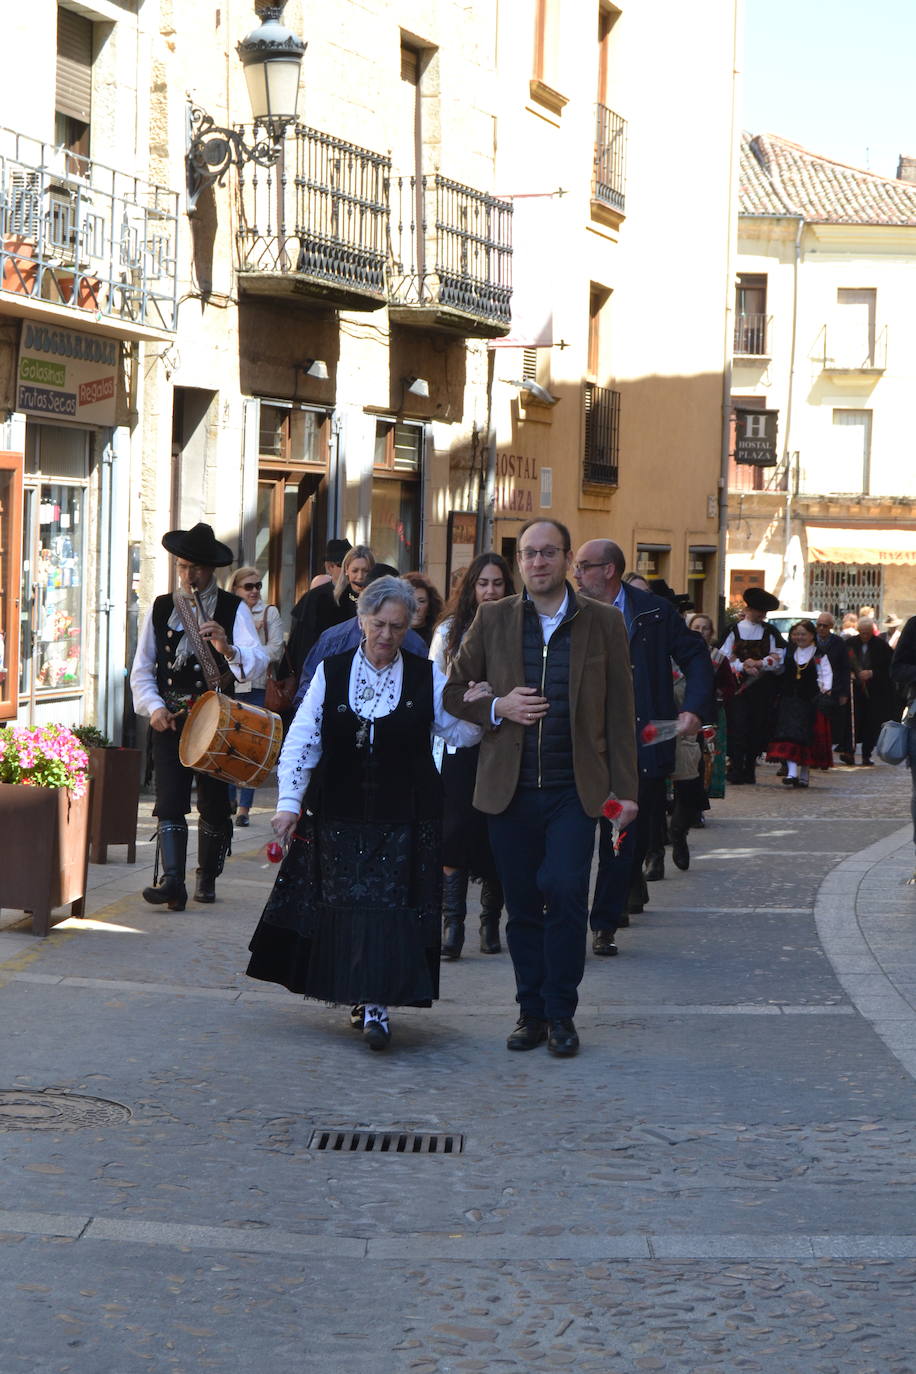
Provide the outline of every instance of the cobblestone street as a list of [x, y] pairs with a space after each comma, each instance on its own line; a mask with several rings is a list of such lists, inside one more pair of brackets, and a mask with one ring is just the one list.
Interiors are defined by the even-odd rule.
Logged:
[[[273, 875], [260, 850], [268, 836], [266, 808], [238, 835], [214, 906], [173, 914], [146, 906], [138, 894], [153, 866], [147, 803], [137, 865], [93, 867], [89, 919], [68, 921], [39, 942], [7, 911], [0, 934], [1, 1140], [0, 1253], [5, 1298], [0, 1374], [118, 1374], [269, 1369], [275, 1374], [480, 1374], [543, 1371], [811, 1374], [913, 1374], [916, 1333], [916, 893], [908, 818], [909, 773], [881, 766], [815, 775], [809, 792], [787, 792], [767, 765], [757, 788], [735, 787], [691, 840], [692, 868], [650, 886], [650, 906], [619, 934], [620, 958], [589, 959], [577, 1021], [583, 1050], [573, 1061], [507, 1053], [503, 1042], [515, 1019], [510, 959], [478, 954], [472, 927], [463, 959], [443, 968], [443, 998], [433, 1010], [394, 1013], [391, 1051], [369, 1055], [342, 1013], [245, 979], [246, 947]], [[410, 1155], [319, 1151], [311, 1135], [325, 1128], [457, 1133], [462, 1153]]]

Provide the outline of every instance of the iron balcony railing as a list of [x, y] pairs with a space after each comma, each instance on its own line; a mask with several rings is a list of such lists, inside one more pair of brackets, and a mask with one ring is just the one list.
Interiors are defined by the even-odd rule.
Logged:
[[820, 334], [818, 352], [824, 371], [853, 374], [885, 371], [887, 366], [887, 328], [863, 330], [858, 334], [852, 330], [824, 326]]
[[739, 355], [763, 357], [767, 356], [768, 338], [768, 330], [771, 317], [757, 313], [736, 315], [734, 339], [734, 354]]
[[626, 139], [626, 120], [599, 102], [597, 109], [594, 184], [594, 198], [621, 212], [625, 209]]
[[392, 183], [394, 222], [392, 226], [391, 302], [413, 306], [432, 306], [493, 325], [493, 333], [507, 330], [511, 322], [512, 204], [436, 174], [419, 178], [399, 176]]
[[363, 297], [380, 305], [385, 303], [389, 229], [388, 182], [390, 174], [390, 158], [300, 124], [288, 132], [278, 164], [264, 169], [252, 163], [241, 169], [239, 179], [240, 225], [238, 232], [239, 270], [244, 273], [293, 274], [332, 297]]
[[618, 483], [620, 402], [620, 392], [586, 382], [584, 389], [585, 423], [583, 457], [583, 482], [587, 484], [617, 487]]
[[0, 287], [5, 291], [44, 300], [102, 317], [173, 332], [177, 325], [177, 262], [178, 193], [8, 129], [0, 128]]

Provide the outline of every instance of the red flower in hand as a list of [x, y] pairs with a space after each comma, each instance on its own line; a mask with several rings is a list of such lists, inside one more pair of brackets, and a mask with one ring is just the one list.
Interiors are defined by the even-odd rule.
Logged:
[[640, 737], [642, 744], [648, 744], [654, 742], [658, 734], [657, 727], [651, 723], [647, 723], [642, 729]]
[[618, 818], [622, 812], [622, 805], [620, 801], [615, 798], [609, 798], [604, 804], [602, 810], [603, 815], [609, 820], [612, 821]]
[[265, 847], [266, 856], [271, 863], [280, 863], [283, 857], [283, 850], [281, 844], [276, 841], [270, 841]]

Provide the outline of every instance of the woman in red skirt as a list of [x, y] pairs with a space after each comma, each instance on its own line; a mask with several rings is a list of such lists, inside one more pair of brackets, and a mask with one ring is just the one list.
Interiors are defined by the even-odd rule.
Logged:
[[816, 628], [811, 620], [801, 620], [793, 626], [781, 676], [775, 728], [767, 753], [767, 760], [785, 762], [788, 774], [782, 780], [785, 787], [808, 788], [810, 768], [827, 769], [832, 764], [832, 744], [829, 717], [820, 709], [819, 702], [827, 700], [833, 681], [832, 669], [826, 654], [817, 653]]

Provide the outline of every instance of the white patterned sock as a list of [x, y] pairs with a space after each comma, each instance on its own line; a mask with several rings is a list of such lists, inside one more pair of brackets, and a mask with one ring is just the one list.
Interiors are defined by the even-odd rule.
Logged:
[[364, 1027], [371, 1021], [378, 1021], [386, 1030], [388, 1027], [389, 1020], [387, 1006], [378, 1004], [370, 1004], [366, 1003], [364, 1017]]

